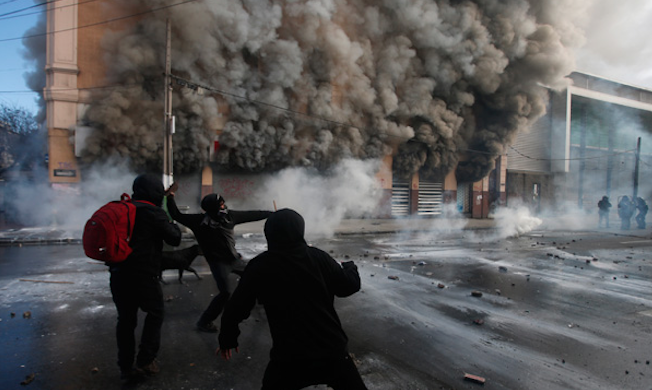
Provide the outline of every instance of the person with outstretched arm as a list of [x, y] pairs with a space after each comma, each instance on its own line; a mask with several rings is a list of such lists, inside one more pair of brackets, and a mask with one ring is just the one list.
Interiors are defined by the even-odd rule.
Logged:
[[201, 207], [206, 213], [188, 214], [181, 213], [176, 204], [174, 196], [178, 185], [174, 184], [167, 191], [167, 207], [171, 217], [176, 221], [192, 230], [198, 243], [209, 266], [219, 292], [211, 301], [196, 323], [196, 329], [203, 332], [216, 333], [218, 329], [214, 323], [222, 311], [233, 289], [229, 281], [229, 274], [235, 270], [242, 258], [235, 248], [235, 241], [234, 228], [237, 224], [262, 220], [271, 215], [272, 211], [245, 211], [229, 210], [223, 197], [214, 193], [205, 196], [201, 202]]
[[310, 385], [325, 384], [336, 390], [362, 390], [366, 387], [347, 349], [348, 340], [334, 306], [334, 297], [348, 297], [361, 289], [361, 283], [356, 264], [351, 261], [340, 264], [324, 251], [308, 246], [304, 238], [305, 223], [301, 215], [290, 209], [282, 209], [271, 215], [266, 222], [264, 230], [269, 249], [248, 262], [238, 285], [226, 307], [222, 317], [217, 354], [230, 361], [233, 350], [238, 351], [239, 323], [248, 318], [253, 307], [257, 301], [264, 306], [273, 342], [269, 363], [264, 374], [262, 390], [285, 390], [300, 389]]

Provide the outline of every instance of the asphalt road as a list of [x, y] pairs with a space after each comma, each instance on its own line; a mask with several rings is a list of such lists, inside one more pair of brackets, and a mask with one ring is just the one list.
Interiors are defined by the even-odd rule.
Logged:
[[[652, 389], [652, 255], [649, 234], [625, 235], [596, 231], [556, 232], [541, 230], [513, 239], [496, 239], [490, 231], [470, 232], [347, 235], [313, 242], [339, 260], [353, 260], [358, 264], [363, 284], [362, 291], [336, 303], [361, 374], [370, 389]], [[108, 286], [108, 272], [104, 266], [84, 257], [80, 245], [0, 246], [0, 389], [112, 389], [121, 387], [115, 362], [115, 311]], [[180, 285], [175, 271], [165, 271], [166, 318], [160, 355], [161, 373], [133, 387], [141, 389], [259, 389], [271, 342], [263, 310], [257, 307], [242, 327], [240, 352], [230, 363], [215, 358], [216, 336], [195, 331], [192, 326], [216, 289], [202, 257], [194, 263], [203, 280], [187, 273]], [[261, 235], [249, 234], [238, 239], [238, 248], [249, 258], [266, 248]], [[467, 373], [484, 378], [484, 385], [463, 379]]]

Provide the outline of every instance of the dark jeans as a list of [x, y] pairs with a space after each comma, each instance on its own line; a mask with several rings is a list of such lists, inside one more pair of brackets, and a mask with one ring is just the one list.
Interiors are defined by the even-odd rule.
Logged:
[[148, 364], [156, 358], [160, 346], [161, 332], [164, 316], [164, 304], [162, 290], [157, 277], [146, 277], [123, 274], [119, 271], [111, 273], [110, 284], [114, 302], [118, 313], [118, 318], [116, 330], [116, 335], [118, 350], [118, 365], [123, 370], [128, 370], [132, 368], [136, 351], [135, 347], [136, 343], [134, 333], [137, 323], [139, 309], [146, 313], [136, 360], [137, 367]]
[[228, 263], [212, 260], [208, 262], [210, 269], [219, 291], [217, 295], [212, 300], [207, 308], [201, 316], [199, 321], [203, 323], [208, 323], [214, 321], [220, 315], [229, 299], [232, 285], [229, 280], [229, 276], [236, 262]]
[[286, 362], [281, 362], [273, 360], [269, 363], [264, 374], [262, 390], [297, 390], [312, 385], [326, 384], [335, 390], [365, 390], [367, 389], [354, 363], [348, 354], [340, 359], [329, 359], [301, 360]]

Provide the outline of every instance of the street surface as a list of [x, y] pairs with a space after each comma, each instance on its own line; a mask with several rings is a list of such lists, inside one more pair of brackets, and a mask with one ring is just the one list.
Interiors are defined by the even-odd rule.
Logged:
[[[495, 238], [493, 230], [339, 235], [311, 242], [341, 261], [355, 260], [362, 279], [362, 292], [335, 302], [350, 341], [349, 348], [369, 389], [652, 389], [652, 241], [647, 231], [548, 231], [542, 228], [515, 238]], [[13, 245], [0, 248], [0, 389], [120, 389], [114, 334], [116, 313], [110, 296], [107, 267], [85, 257], [81, 245]], [[215, 357], [216, 335], [194, 331], [194, 323], [217, 289], [202, 256], [193, 263], [202, 278], [186, 272], [180, 285], [176, 271], [165, 271], [166, 317], [160, 354], [161, 373], [127, 389], [259, 389], [271, 342], [263, 310], [258, 306], [241, 328], [240, 351], [229, 363]], [[248, 233], [237, 237], [238, 248], [247, 259], [266, 248], [263, 235]], [[484, 378], [484, 385], [464, 379], [466, 373]]]

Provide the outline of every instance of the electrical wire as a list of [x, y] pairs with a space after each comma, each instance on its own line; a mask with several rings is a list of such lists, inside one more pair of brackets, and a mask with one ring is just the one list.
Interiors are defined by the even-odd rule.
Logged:
[[[232, 93], [213, 87], [191, 81], [176, 75], [170, 74], [170, 78], [176, 81], [177, 85], [188, 88], [195, 91], [199, 91], [199, 88], [222, 95], [249, 102], [253, 104], [259, 105], [279, 110], [287, 113], [321, 121], [337, 126], [350, 127], [358, 129], [365, 130], [365, 128], [349, 123], [337, 121], [290, 109], [269, 103], [252, 99]], [[637, 149], [632, 149], [605, 155], [591, 157], [577, 158], [548, 159], [531, 157], [521, 152], [512, 145], [508, 145], [509, 148], [524, 158], [536, 161], [582, 161], [599, 159], [626, 154], [633, 153]], [[58, 91], [90, 90], [113, 89], [139, 87], [142, 84], [116, 84], [114, 85], [108, 85], [80, 88], [57, 88]], [[459, 151], [477, 154], [494, 155], [494, 153], [479, 150], [464, 148], [458, 148]], [[408, 141], [425, 143], [422, 141], [416, 140], [402, 136], [383, 133], [384, 136], [397, 138]], [[21, 93], [39, 93], [36, 91], [0, 91], [0, 94]], [[646, 165], [651, 166], [646, 161], [640, 160]]]
[[50, 0], [45, 2], [32, 5], [31, 6], [16, 10], [4, 13], [5, 14], [0, 14], [0, 17], [9, 16], [7, 15], [12, 15], [31, 9], [50, 4], [61, 0]]
[[[21, 37], [0, 39], [0, 43], [5, 42], [41, 37], [56, 33], [72, 31], [107, 24], [114, 22], [137, 17], [156, 12], [166, 9], [199, 1], [202, 0], [186, 0], [178, 3], [172, 4], [150, 9], [146, 11], [114, 18], [81, 26], [73, 27], [49, 32], [39, 33], [29, 35], [25, 35]], [[57, 1], [59, 0], [52, 0]]]
[[[200, 88], [206, 90], [217, 93], [224, 96], [228, 96], [255, 104], [277, 109], [289, 113], [299, 115], [339, 126], [351, 127], [360, 129], [360, 127], [350, 123], [341, 122], [289, 109], [269, 103], [259, 101], [235, 94], [216, 88], [193, 82], [184, 78], [171, 74], [169, 76], [176, 81], [178, 85], [189, 88], [196, 91]], [[528, 156], [522, 153], [512, 146], [508, 146], [523, 157], [534, 160], [547, 161], [562, 161], [589, 160], [624, 154], [633, 152], [635, 149], [623, 151], [609, 155], [594, 157], [579, 158], [557, 159], [544, 159]], [[468, 152], [476, 154], [494, 155], [494, 153], [466, 148], [459, 148], [458, 151]], [[397, 135], [382, 133], [386, 136], [398, 138], [415, 142], [423, 142]]]
[[550, 159], [545, 158], [535, 158], [524, 154], [511, 145], [508, 147], [513, 150], [522, 157], [532, 160], [539, 161], [573, 161], [590, 160], [599, 159], [631, 153], [636, 151], [636, 149], [625, 150], [620, 152], [598, 156], [593, 157], [575, 158]]
[[1, 3], [0, 2], [0, 6], [12, 3], [17, 1], [19, 0], [9, 0], [5, 1]]
[[[18, 15], [6, 16], [0, 15], [0, 20], [6, 20], [35, 15], [42, 14], [44, 13], [44, 10], [40, 10], [35, 12], [25, 13]], [[79, 2], [79, 1], [75, 3], [52, 7], [50, 10], [57, 10], [75, 6], [95, 2], [99, 0], [86, 0], [88, 1]], [[44, 3], [40, 5], [48, 4]], [[23, 9], [19, 11], [24, 11]], [[55, 1], [61, 1], [57, 0]]]

